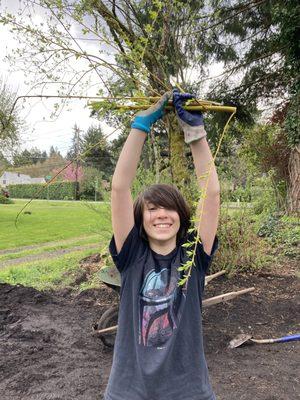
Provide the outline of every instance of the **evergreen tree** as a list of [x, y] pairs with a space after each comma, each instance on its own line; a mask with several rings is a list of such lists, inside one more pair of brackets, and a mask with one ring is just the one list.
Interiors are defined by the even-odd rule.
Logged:
[[36, 148], [29, 149], [31, 150], [26, 149], [20, 152], [15, 152], [13, 156], [13, 163], [16, 167], [35, 164], [44, 162], [47, 158], [47, 153]]
[[75, 124], [73, 128], [73, 135], [71, 145], [68, 151], [67, 155], [67, 159], [70, 160], [75, 160], [81, 154], [83, 149], [82, 144], [82, 139], [80, 135], [81, 134], [81, 130], [79, 128], [77, 124]]
[[50, 148], [49, 153], [49, 158], [54, 157], [52, 156], [57, 156], [61, 157], [61, 154], [57, 148], [52, 145]]
[[96, 126], [91, 126], [87, 131], [83, 138], [82, 143], [82, 153], [84, 153], [83, 158], [86, 166], [94, 167], [100, 172], [101, 172], [104, 179], [109, 180], [112, 174], [113, 170], [113, 165], [112, 156], [107, 141], [104, 136], [102, 131], [100, 125]]

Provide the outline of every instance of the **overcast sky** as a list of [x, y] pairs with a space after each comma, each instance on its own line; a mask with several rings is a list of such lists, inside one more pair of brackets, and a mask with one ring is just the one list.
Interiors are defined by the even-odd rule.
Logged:
[[[22, 134], [22, 148], [28, 148], [36, 147], [47, 152], [52, 145], [56, 147], [65, 155], [70, 145], [73, 134], [73, 128], [75, 124], [81, 129], [82, 133], [87, 130], [88, 126], [99, 124], [99, 121], [94, 118], [90, 118], [90, 111], [86, 106], [87, 100], [70, 100], [68, 106], [66, 106], [57, 118], [51, 118], [56, 100], [27, 99], [23, 106], [21, 116], [27, 125], [27, 129]], [[16, 46], [21, 46], [15, 39], [16, 33], [11, 33], [7, 26], [0, 25], [0, 75], [12, 90], [16, 92], [18, 96], [29, 95], [37, 95], [41, 93], [41, 88], [39, 87], [32, 89], [32, 84], [26, 84], [26, 82], [33, 81], [34, 77], [30, 76], [26, 79], [19, 66], [12, 68], [6, 58]], [[20, 3], [19, 0], [0, 0], [0, 11], [7, 10], [14, 15], [17, 11]], [[101, 87], [101, 81], [98, 75], [95, 74], [92, 78], [93, 85], [85, 90], [84, 95], [95, 96]], [[99, 43], [86, 41], [81, 44], [92, 53], [97, 54]], [[34, 16], [33, 24], [37, 25], [44, 20], [43, 12], [38, 9]], [[220, 73], [222, 69], [222, 65], [212, 65], [209, 72], [213, 75]], [[105, 134], [109, 134], [114, 130], [102, 121], [100, 123]], [[48, 95], [57, 95], [56, 85], [53, 85], [45, 91]], [[76, 36], [81, 33], [76, 31], [76, 27], [72, 26], [72, 34]], [[189, 71], [190, 79], [193, 79], [193, 74], [198, 75], [195, 70]], [[110, 139], [116, 137], [117, 133], [110, 137]], [[75, 63], [80, 65], [80, 64], [81, 59]], [[19, 105], [23, 105], [20, 101]]]
[[[70, 145], [73, 134], [73, 128], [75, 123], [84, 132], [89, 126], [99, 124], [99, 121], [94, 118], [90, 118], [90, 111], [86, 106], [87, 100], [71, 100], [68, 105], [57, 118], [51, 118], [54, 109], [53, 107], [57, 100], [51, 100], [27, 99], [22, 110], [21, 115], [27, 127], [22, 134], [22, 148], [38, 147], [39, 149], [48, 151], [52, 145], [56, 147], [65, 155]], [[21, 70], [14, 71], [16, 67], [12, 68], [6, 58], [11, 52], [14, 47], [19, 45], [14, 38], [14, 34], [9, 31], [8, 27], [0, 24], [0, 75], [10, 88], [20, 96], [28, 94], [41, 94], [41, 89], [31, 90], [32, 86], [25, 83], [31, 79], [26, 78]], [[18, 0], [6, 0], [0, 2], [0, 11], [7, 10], [13, 13], [16, 12], [19, 2]], [[95, 96], [100, 87], [100, 81], [99, 77], [95, 76], [96, 83], [99, 80], [99, 84], [93, 87], [88, 89], [86, 95]], [[106, 134], [110, 133], [113, 129], [109, 128], [106, 123], [101, 122], [101, 126]], [[47, 90], [47, 94], [57, 95], [56, 89]], [[42, 15], [37, 15], [37, 19], [42, 19]]]

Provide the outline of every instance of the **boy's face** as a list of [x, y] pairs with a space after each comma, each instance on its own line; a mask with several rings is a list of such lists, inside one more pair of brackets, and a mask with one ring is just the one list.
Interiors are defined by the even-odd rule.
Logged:
[[168, 209], [161, 207], [156, 206], [151, 203], [147, 203], [144, 205], [143, 216], [143, 226], [146, 233], [148, 237], [149, 241], [154, 240], [160, 242], [174, 241], [174, 245], [176, 245], [176, 237], [180, 227], [180, 219], [179, 215], [177, 211]]

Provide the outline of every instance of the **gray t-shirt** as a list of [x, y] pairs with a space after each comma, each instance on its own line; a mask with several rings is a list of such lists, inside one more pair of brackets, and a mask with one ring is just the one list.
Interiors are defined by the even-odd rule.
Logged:
[[168, 255], [160, 255], [151, 250], [148, 243], [140, 237], [138, 228], [134, 226], [127, 238], [119, 254], [117, 254], [114, 238], [112, 238], [109, 248], [114, 261], [121, 274], [121, 293], [118, 326], [111, 372], [104, 400], [215, 400], [209, 380], [207, 366], [204, 355], [202, 332], [201, 302], [204, 285], [204, 278], [218, 244], [216, 236], [210, 257], [205, 253], [202, 244], [197, 243], [196, 260], [187, 287], [183, 288], [177, 284], [181, 273], [177, 268], [187, 260], [185, 248], [181, 246], [182, 242]]

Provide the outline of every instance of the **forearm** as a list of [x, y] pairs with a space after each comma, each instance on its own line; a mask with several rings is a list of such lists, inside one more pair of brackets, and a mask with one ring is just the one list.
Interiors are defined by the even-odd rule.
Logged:
[[131, 129], [131, 130], [123, 147], [118, 160], [114, 173], [112, 181], [112, 189], [121, 190], [125, 190], [130, 188], [135, 177], [138, 165], [141, 155], [143, 147], [147, 134], [144, 132], [137, 129]]
[[190, 144], [196, 173], [198, 182], [200, 189], [204, 189], [207, 187], [206, 196], [219, 196], [220, 190], [220, 186], [217, 173], [212, 154], [207, 141], [205, 137]]

